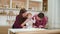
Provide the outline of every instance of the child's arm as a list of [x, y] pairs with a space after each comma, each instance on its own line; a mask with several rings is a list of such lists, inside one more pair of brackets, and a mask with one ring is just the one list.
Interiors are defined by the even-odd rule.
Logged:
[[33, 23], [37, 22], [36, 21], [35, 16], [32, 20]]

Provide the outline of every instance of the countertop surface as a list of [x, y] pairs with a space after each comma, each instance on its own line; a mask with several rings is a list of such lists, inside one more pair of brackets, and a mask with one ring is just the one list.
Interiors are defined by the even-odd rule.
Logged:
[[11, 30], [11, 32], [20, 34], [21, 33], [44, 33], [42, 34], [52, 33], [56, 34], [59, 33], [60, 34], [60, 30], [59, 29], [55, 29], [51, 30], [38, 28], [32, 28], [28, 29], [9, 29], [10, 32]]
[[14, 32], [18, 32], [29, 31], [37, 31], [41, 30], [45, 30], [47, 29], [35, 28], [25, 28], [27, 29], [23, 28], [21, 29], [8, 29], [9, 31]]

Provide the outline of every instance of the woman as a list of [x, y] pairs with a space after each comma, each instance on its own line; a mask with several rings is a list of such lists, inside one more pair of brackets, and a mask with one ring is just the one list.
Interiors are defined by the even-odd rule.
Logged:
[[12, 28], [23, 28], [25, 25], [26, 27], [25, 22], [27, 18], [26, 15], [27, 17], [27, 12], [26, 14], [27, 10], [23, 8], [22, 10], [21, 8], [19, 15], [16, 16], [16, 18], [15, 23], [14, 23]]

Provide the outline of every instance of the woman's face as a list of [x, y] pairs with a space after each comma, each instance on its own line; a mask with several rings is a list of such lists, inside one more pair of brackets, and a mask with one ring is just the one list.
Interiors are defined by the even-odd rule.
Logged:
[[23, 17], [26, 17], [27, 15], [26, 11], [25, 13], [22, 14]]

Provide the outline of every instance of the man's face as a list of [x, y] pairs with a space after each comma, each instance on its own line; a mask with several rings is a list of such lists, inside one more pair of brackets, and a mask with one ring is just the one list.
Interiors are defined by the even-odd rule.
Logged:
[[43, 20], [41, 18], [37, 16], [38, 21], [39, 20]]

